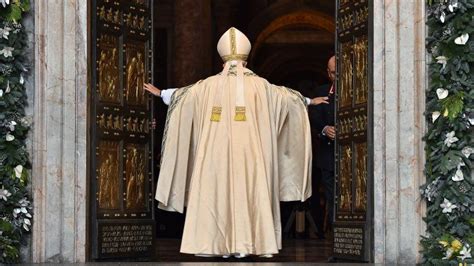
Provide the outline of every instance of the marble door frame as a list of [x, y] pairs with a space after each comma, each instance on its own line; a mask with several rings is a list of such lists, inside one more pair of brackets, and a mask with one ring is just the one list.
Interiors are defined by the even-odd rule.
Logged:
[[376, 263], [412, 264], [420, 261], [420, 237], [425, 231], [425, 225], [422, 219], [425, 213], [425, 207], [419, 192], [419, 187], [424, 183], [425, 177], [423, 173], [425, 159], [423, 137], [425, 130], [425, 121], [423, 113], [425, 109], [425, 90], [427, 83], [425, 40], [425, 1], [413, 0], [373, 0], [374, 8], [373, 86], [374, 90], [374, 193], [374, 259]]
[[[29, 84], [28, 91], [32, 95], [33, 129], [31, 137], [33, 166], [32, 173], [32, 186], [34, 202], [34, 220], [29, 262], [85, 262], [88, 258], [87, 236], [88, 220], [88, 165], [87, 159], [89, 139], [87, 124], [88, 118], [88, 47], [89, 43], [88, 24], [88, 6], [81, 0], [35, 0], [34, 4], [34, 84]], [[419, 240], [424, 231], [424, 206], [420, 197], [418, 187], [424, 180], [423, 172], [424, 158], [422, 138], [425, 129], [423, 117], [426, 81], [424, 40], [425, 36], [425, 24], [424, 1], [406, 1], [376, 0], [374, 4], [374, 151], [374, 259], [376, 263], [413, 263], [419, 261]]]
[[87, 126], [88, 114], [88, 66], [87, 62], [89, 37], [88, 32], [88, 6], [84, 0], [47, 0], [49, 1], [37, 0], [32, 3], [34, 15], [34, 84], [30, 84], [29, 93], [33, 98], [32, 163], [32, 184], [34, 212], [30, 261], [35, 262], [85, 262], [87, 257], [88, 185], [87, 159], [88, 149], [88, 130]]

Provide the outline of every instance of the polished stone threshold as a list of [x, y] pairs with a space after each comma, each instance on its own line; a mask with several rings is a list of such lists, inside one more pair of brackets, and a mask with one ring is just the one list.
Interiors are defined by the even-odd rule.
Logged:
[[283, 247], [279, 254], [274, 255], [273, 258], [262, 258], [258, 256], [250, 256], [243, 258], [239, 258], [231, 257], [226, 259], [224, 258], [205, 258], [192, 255], [179, 253], [180, 239], [158, 239], [156, 249], [156, 257], [154, 261], [161, 262], [237, 262], [235, 263], [244, 262], [297, 262], [301, 263], [308, 262], [316, 263], [319, 262], [327, 262], [327, 259], [332, 255], [332, 242], [327, 240], [311, 239], [284, 239], [282, 243]]

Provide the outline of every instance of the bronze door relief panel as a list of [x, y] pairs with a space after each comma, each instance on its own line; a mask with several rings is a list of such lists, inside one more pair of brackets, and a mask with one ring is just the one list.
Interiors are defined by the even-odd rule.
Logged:
[[337, 133], [335, 153], [336, 164], [335, 175], [334, 257], [365, 261], [372, 261], [373, 240], [372, 231], [373, 225], [372, 190], [372, 148], [373, 144], [372, 129], [372, 85], [369, 81], [372, 74], [369, 63], [372, 57], [371, 52], [371, 34], [372, 24], [371, 20], [372, 0], [339, 0], [336, 5], [337, 15], [337, 35], [336, 56], [337, 60], [336, 97], [336, 121]]
[[118, 210], [120, 207], [120, 186], [119, 174], [122, 162], [120, 156], [121, 141], [100, 141], [98, 147], [98, 153], [97, 160], [98, 164], [97, 173], [97, 188], [98, 208], [104, 210]]
[[152, 163], [153, 156], [151, 127], [153, 102], [151, 97], [143, 91], [143, 82], [151, 82], [151, 25], [151, 0], [98, 0], [91, 2], [91, 30], [92, 36], [91, 55], [91, 97], [92, 101], [90, 125], [91, 139], [91, 153], [90, 158], [91, 176], [90, 207], [91, 211], [89, 236], [91, 249], [91, 259], [95, 260], [125, 258], [150, 258], [153, 253], [154, 231], [154, 210], [153, 191], [154, 185]]
[[143, 211], [148, 209], [148, 205], [145, 185], [147, 178], [147, 150], [146, 145], [128, 144], [125, 150], [125, 156], [126, 160], [125, 167], [125, 190], [124, 194], [126, 203], [125, 208], [129, 210]]

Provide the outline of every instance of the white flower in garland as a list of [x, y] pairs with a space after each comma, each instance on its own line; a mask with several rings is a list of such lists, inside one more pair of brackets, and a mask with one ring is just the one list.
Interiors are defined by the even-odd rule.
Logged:
[[436, 111], [432, 113], [432, 121], [433, 123], [439, 118], [440, 114], [440, 112]]
[[20, 74], [20, 80], [19, 81], [22, 86], [24, 83], [24, 78], [22, 74]]
[[29, 219], [27, 218], [25, 218], [24, 221], [23, 228], [27, 231], [29, 231], [29, 227], [27, 226], [31, 226], [31, 223]]
[[451, 213], [453, 210], [454, 209], [458, 207], [456, 205], [451, 203], [448, 199], [444, 198], [443, 204], [442, 202], [440, 205], [440, 207], [443, 208], [442, 212], [445, 213]]
[[11, 197], [11, 193], [8, 190], [4, 189], [4, 188], [3, 186], [0, 190], [0, 199], [4, 199], [2, 200], [7, 201], [7, 199], [10, 195]]
[[1, 50], [0, 51], [0, 55], [2, 55], [6, 58], [11, 57], [13, 56], [12, 52], [13, 54], [14, 48], [12, 47], [5, 47]]
[[5, 89], [5, 91], [4, 91], [0, 89], [0, 98], [4, 96], [3, 95], [10, 92], [11, 90], [10, 84], [8, 79], [7, 81], [7, 87]]
[[25, 214], [26, 217], [27, 213], [29, 216], [29, 214], [26, 208], [25, 207], [21, 207], [19, 208], [15, 208], [13, 211], [13, 215], [16, 219], [20, 213]]
[[464, 244], [463, 249], [458, 253], [461, 255], [457, 257], [464, 261], [465, 259], [472, 258], [471, 253], [471, 249], [469, 245], [469, 244], [465, 243], [467, 244]]
[[457, 8], [458, 6], [458, 2], [456, 1], [454, 1], [450, 4], [449, 4], [448, 8], [450, 12], [454, 12], [454, 8]]
[[0, 28], [0, 38], [8, 39], [11, 29], [10, 27], [6, 26], [4, 28]]
[[441, 258], [444, 259], [450, 259], [452, 256], [454, 252], [454, 249], [453, 248], [449, 248], [446, 250], [445, 257]]
[[436, 91], [438, 99], [440, 99], [440, 100], [444, 99], [449, 95], [449, 91], [445, 89], [441, 88], [438, 88]]
[[21, 176], [23, 171], [23, 167], [22, 165], [18, 165], [14, 168], [15, 174], [15, 175], [17, 178], [21, 178]]
[[455, 135], [455, 133], [456, 132], [452, 131], [446, 134], [446, 138], [444, 142], [444, 143], [447, 147], [451, 147], [451, 145], [459, 140]]
[[10, 1], [11, 0], [0, 0], [0, 5], [1, 3], [4, 9], [8, 4], [9, 6]]
[[31, 124], [30, 123], [27, 118], [23, 117], [20, 119], [21, 124], [26, 127], [27, 127]]
[[438, 64], [442, 64], [443, 65], [442, 70], [446, 67], [447, 63], [447, 59], [448, 61], [447, 57], [443, 56], [440, 56], [436, 57], [436, 59]]
[[28, 198], [24, 198], [20, 200], [19, 200], [18, 204], [23, 207], [27, 207], [32, 203], [26, 199]]
[[7, 81], [7, 86], [5, 90], [5, 93], [9, 93], [11, 90], [9, 81]]
[[470, 34], [466, 33], [458, 37], [454, 40], [455, 44], [460, 45], [465, 45], [469, 39], [469, 35]]
[[467, 146], [468, 147], [464, 147], [461, 152], [462, 152], [463, 155], [467, 158], [469, 158], [472, 153], [474, 153], [474, 148]]
[[446, 22], [445, 21], [446, 16], [445, 12], [441, 12], [440, 18], [439, 18], [442, 23]]
[[14, 121], [12, 121], [6, 126], [11, 130], [9, 131], [14, 131], [15, 130], [15, 126], [18, 124]]
[[24, 72], [28, 72], [28, 69], [25, 67], [20, 63], [21, 68], [22, 66], [22, 71]]
[[422, 194], [431, 202], [432, 200], [438, 196], [439, 192], [438, 192], [440, 184], [441, 185], [442, 185], [440, 182], [440, 177], [437, 177], [434, 181], [427, 185], [428, 186], [424, 189], [426, 190], [422, 190]]
[[452, 176], [452, 180], [456, 182], [458, 182], [464, 180], [464, 178], [462, 170], [458, 167], [457, 171], [456, 171], [454, 176]]
[[6, 136], [6, 141], [10, 141], [9, 142], [14, 140], [16, 138], [14, 136], [9, 133], [7, 133]]

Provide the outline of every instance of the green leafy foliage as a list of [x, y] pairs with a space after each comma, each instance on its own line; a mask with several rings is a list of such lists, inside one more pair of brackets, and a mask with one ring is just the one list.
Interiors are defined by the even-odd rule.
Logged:
[[22, 16], [29, 8], [29, 0], [12, 0], [6, 6], [0, 5], [0, 264], [7, 263], [17, 263], [21, 261], [20, 252], [21, 245], [25, 243], [25, 233], [29, 232], [32, 221], [32, 209], [28, 187], [29, 181], [28, 169], [30, 168], [29, 155], [27, 151], [25, 142], [27, 137], [30, 122], [25, 118], [26, 94], [24, 85], [27, 74], [28, 76], [27, 59], [24, 57], [27, 37], [21, 22]]
[[441, 103], [443, 112], [441, 113], [446, 114], [446, 115], [451, 121], [453, 120], [460, 115], [463, 109], [464, 103], [463, 98], [464, 100], [464, 93], [465, 92], [461, 91], [454, 95], [442, 100]]
[[[428, 29], [427, 48], [431, 58], [429, 66], [429, 87], [426, 93], [426, 114], [428, 129], [424, 138], [426, 145], [426, 159], [425, 172], [427, 179], [427, 183], [421, 187], [421, 192], [427, 202], [427, 212], [424, 220], [427, 226], [426, 234], [421, 240], [424, 263], [430, 265], [457, 265], [461, 263], [473, 263], [472, 254], [474, 242], [474, 191], [473, 168], [474, 130], [474, 76], [472, 72], [474, 68], [474, 0], [427, 0]], [[448, 91], [448, 96], [440, 99], [436, 91], [441, 88]], [[439, 117], [432, 115], [437, 112]]]
[[29, 11], [29, 9], [30, 5], [29, 0], [10, 0], [11, 3], [5, 7], [0, 7], [0, 17], [11, 22], [17, 22], [21, 20], [23, 12], [25, 12]]

